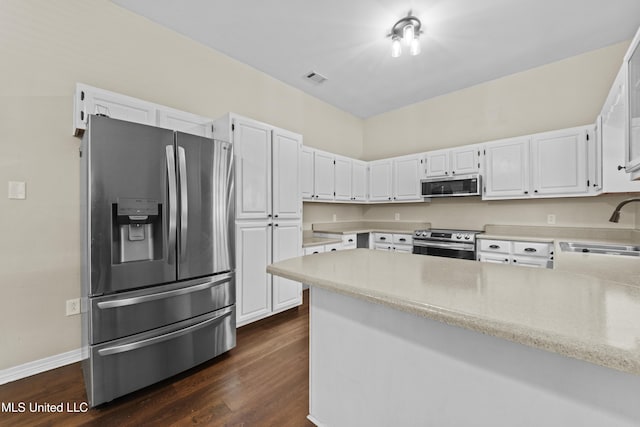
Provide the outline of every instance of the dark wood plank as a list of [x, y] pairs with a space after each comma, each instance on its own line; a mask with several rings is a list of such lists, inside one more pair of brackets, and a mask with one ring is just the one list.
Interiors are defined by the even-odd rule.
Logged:
[[86, 399], [80, 362], [0, 386], [0, 402], [23, 402], [26, 406], [26, 413], [0, 412], [0, 426], [110, 426], [168, 425], [247, 426], [314, 426], [306, 418], [308, 411], [309, 364], [308, 292], [304, 292], [304, 302], [302, 306], [238, 329], [237, 346], [228, 353], [179, 375], [86, 412], [34, 413], [29, 412], [29, 404], [60, 404], [78, 409]]

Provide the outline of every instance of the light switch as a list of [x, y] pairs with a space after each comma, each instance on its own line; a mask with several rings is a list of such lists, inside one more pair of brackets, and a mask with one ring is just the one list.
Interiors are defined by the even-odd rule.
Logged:
[[8, 181], [8, 199], [17, 199], [21, 200], [26, 199], [26, 183], [23, 181]]

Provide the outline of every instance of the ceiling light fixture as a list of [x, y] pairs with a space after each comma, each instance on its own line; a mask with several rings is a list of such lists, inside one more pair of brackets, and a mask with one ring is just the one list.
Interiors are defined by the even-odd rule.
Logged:
[[412, 56], [418, 55], [420, 52], [420, 46], [419, 35], [424, 31], [421, 31], [421, 22], [417, 17], [413, 16], [410, 10], [407, 16], [397, 21], [393, 26], [390, 33], [388, 35], [392, 40], [391, 48], [392, 48], [391, 54], [394, 58], [400, 56], [402, 51], [401, 40], [404, 40], [405, 44], [409, 46], [409, 51]]

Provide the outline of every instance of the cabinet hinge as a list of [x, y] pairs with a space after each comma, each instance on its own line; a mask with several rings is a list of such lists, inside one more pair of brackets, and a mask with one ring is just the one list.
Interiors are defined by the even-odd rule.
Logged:
[[486, 155], [486, 149], [484, 149], [483, 152], [484, 155]]
[[85, 98], [85, 93], [86, 92], [82, 91], [81, 92], [80, 100], [83, 101]]
[[587, 187], [591, 186], [590, 185], [590, 180], [587, 180]]
[[334, 166], [336, 163], [336, 161], [334, 159], [333, 162]]
[[336, 196], [336, 192], [334, 190], [333, 194], [334, 198]]
[[231, 126], [231, 130], [234, 131], [235, 129], [235, 124], [232, 124]]
[[589, 133], [587, 132], [586, 136], [586, 140], [589, 141]]

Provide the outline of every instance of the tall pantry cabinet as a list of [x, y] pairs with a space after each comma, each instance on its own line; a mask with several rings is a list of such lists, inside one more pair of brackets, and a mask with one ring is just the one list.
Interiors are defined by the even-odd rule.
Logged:
[[302, 255], [302, 206], [300, 170], [300, 158], [303, 136], [234, 114], [228, 114], [214, 123], [214, 137], [222, 139], [227, 137], [233, 144], [235, 167], [235, 228], [237, 325], [241, 326], [293, 307], [302, 304], [302, 285], [298, 282], [266, 274], [266, 268], [270, 263]]

